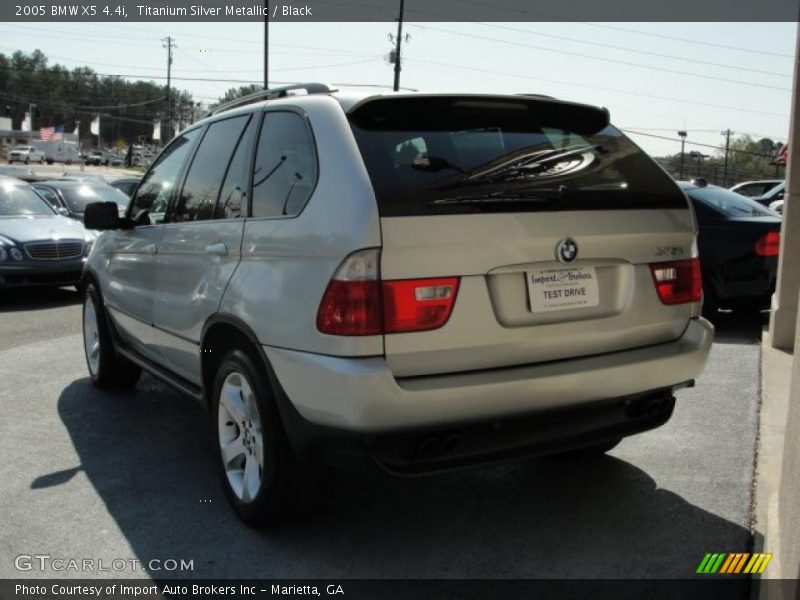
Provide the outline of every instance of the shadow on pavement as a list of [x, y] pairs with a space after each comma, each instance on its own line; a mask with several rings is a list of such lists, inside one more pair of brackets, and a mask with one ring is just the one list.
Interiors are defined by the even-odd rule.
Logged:
[[47, 309], [79, 304], [83, 297], [73, 288], [62, 288], [32, 287], [34, 288], [6, 290], [0, 291], [0, 313], [5, 312], [25, 311]]
[[[273, 531], [254, 530], [240, 523], [226, 503], [217, 479], [209, 425], [201, 407], [175, 394], [147, 376], [134, 391], [101, 393], [83, 378], [65, 387], [58, 400], [58, 410], [80, 458], [82, 468], [140, 561], [165, 557], [194, 559], [194, 572], [173, 574], [177, 577], [387, 577], [402, 578], [655, 577], [691, 577], [706, 551], [748, 551], [750, 536], [747, 529], [699, 508], [658, 485], [645, 471], [611, 456], [581, 464], [541, 459], [419, 479], [396, 479], [377, 473], [359, 477], [339, 472], [335, 491], [324, 510], [313, 518]], [[64, 473], [32, 473], [33, 485], [58, 485], [72, 476]], [[743, 580], [742, 598], [750, 585]]]
[[721, 310], [709, 319], [715, 326], [715, 342], [730, 344], [753, 344], [760, 343], [763, 328], [769, 323], [769, 311], [754, 312], [728, 311]]

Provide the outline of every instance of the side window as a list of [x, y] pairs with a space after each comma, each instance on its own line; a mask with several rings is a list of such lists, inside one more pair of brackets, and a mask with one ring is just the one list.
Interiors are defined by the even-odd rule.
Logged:
[[252, 118], [242, 134], [228, 168], [215, 211], [215, 218], [237, 218], [246, 216], [247, 206], [247, 192], [249, 185], [249, 174], [252, 156], [251, 141], [257, 127], [257, 118]]
[[215, 215], [215, 208], [220, 190], [238, 143], [249, 120], [251, 115], [243, 115], [213, 123], [209, 125], [193, 158], [174, 210], [167, 220], [173, 222], [180, 222], [212, 219]]
[[302, 210], [309, 198], [316, 183], [317, 173], [316, 159], [311, 137], [304, 119], [295, 113], [287, 112], [268, 112], [265, 116], [258, 142], [253, 179], [252, 210], [253, 217], [267, 217], [298, 214]]
[[196, 129], [182, 135], [171, 142], [145, 176], [132, 202], [132, 218], [138, 221], [140, 215], [146, 210], [149, 224], [163, 223], [167, 208], [183, 164], [187, 158], [193, 142], [200, 130]]

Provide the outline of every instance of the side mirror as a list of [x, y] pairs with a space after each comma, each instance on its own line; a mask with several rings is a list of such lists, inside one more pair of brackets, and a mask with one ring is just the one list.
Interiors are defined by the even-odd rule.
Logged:
[[60, 215], [65, 216], [69, 216], [69, 210], [65, 207], [56, 207], [56, 210]]
[[119, 208], [115, 202], [96, 202], [87, 205], [84, 214], [84, 224], [87, 229], [98, 230], [111, 230], [120, 228]]

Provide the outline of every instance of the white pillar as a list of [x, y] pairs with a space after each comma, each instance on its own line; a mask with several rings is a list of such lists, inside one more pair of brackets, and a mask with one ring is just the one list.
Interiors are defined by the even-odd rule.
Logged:
[[800, 270], [797, 266], [800, 255], [800, 30], [798, 30], [795, 58], [791, 111], [788, 160], [786, 167], [786, 189], [781, 237], [777, 289], [772, 301], [772, 311], [770, 321], [770, 328], [773, 347], [785, 350], [793, 350], [798, 312], [798, 291], [800, 287]]

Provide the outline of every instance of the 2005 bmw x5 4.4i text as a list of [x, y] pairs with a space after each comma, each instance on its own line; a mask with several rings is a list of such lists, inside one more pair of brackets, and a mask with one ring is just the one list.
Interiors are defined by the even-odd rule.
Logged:
[[481, 463], [556, 453], [601, 454], [626, 436], [662, 425], [672, 415], [675, 390], [691, 384], [705, 364], [714, 332], [700, 316], [702, 280], [695, 248], [696, 224], [685, 195], [657, 165], [610, 123], [605, 109], [535, 96], [346, 93], [312, 84], [266, 91], [223, 107], [173, 138], [147, 172], [122, 218], [113, 203], [89, 205], [84, 219], [89, 228], [106, 230], [95, 243], [85, 270], [84, 341], [90, 377], [99, 388], [134, 384], [142, 369], [203, 402], [213, 417], [220, 469], [227, 496], [241, 517], [249, 523], [276, 522], [302, 503], [322, 465], [365, 458], [396, 474], [428, 473]]

